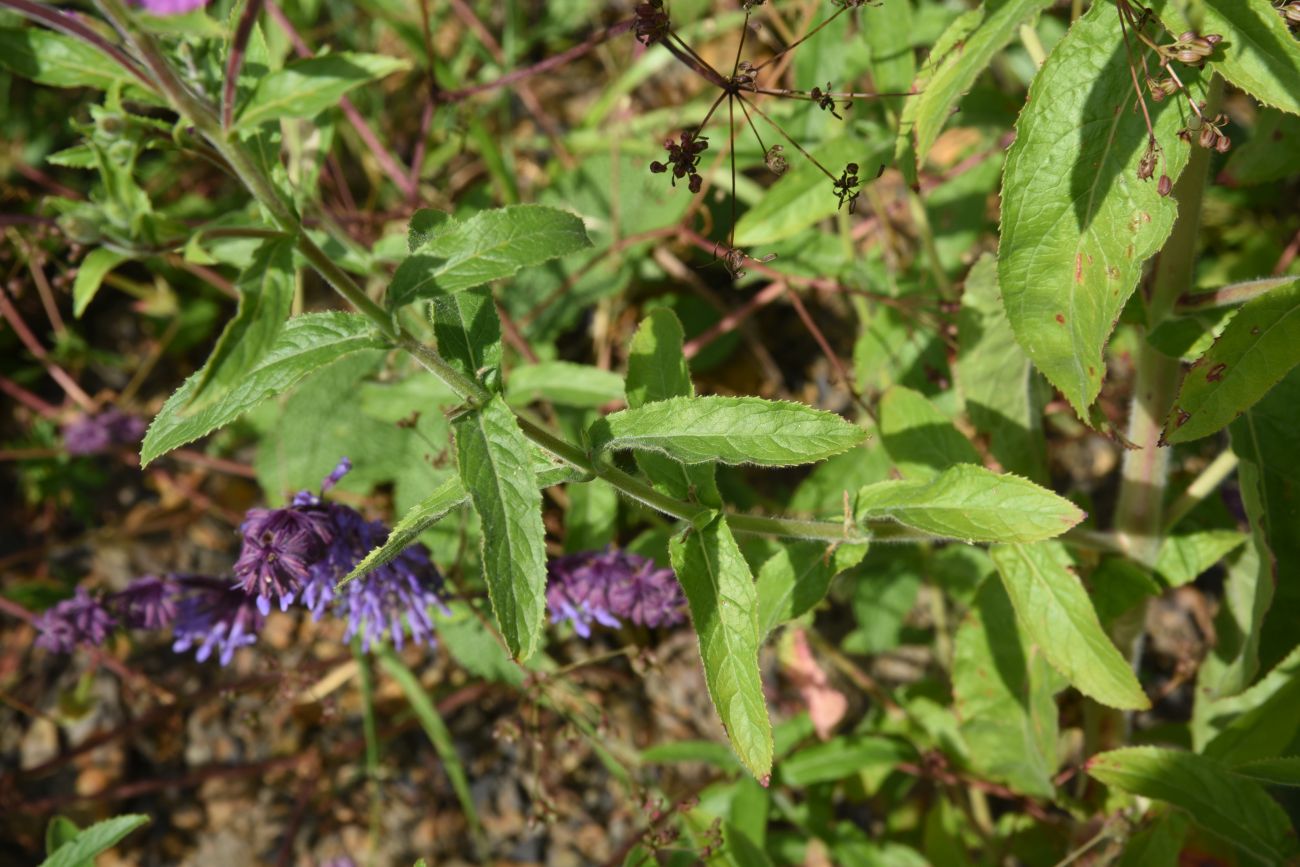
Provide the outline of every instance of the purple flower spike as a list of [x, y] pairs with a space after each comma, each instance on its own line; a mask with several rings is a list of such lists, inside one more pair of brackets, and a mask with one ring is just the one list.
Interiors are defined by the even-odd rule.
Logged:
[[143, 420], [114, 408], [110, 408], [93, 416], [83, 415], [64, 426], [62, 432], [65, 448], [71, 455], [86, 455], [99, 453], [116, 446], [134, 445], [143, 438], [148, 425]]
[[604, 551], [578, 553], [555, 559], [549, 564], [547, 598], [553, 623], [571, 621], [577, 634], [585, 638], [589, 637], [592, 622], [616, 629], [624, 620], [647, 627], [669, 626], [684, 621], [684, 597], [671, 569], [655, 569], [653, 560], [608, 548]]
[[170, 16], [184, 14], [206, 5], [207, 0], [137, 0], [139, 6], [149, 13], [158, 16]]
[[254, 597], [245, 592], [239, 584], [230, 584], [223, 580], [193, 577], [182, 580], [187, 591], [180, 597], [174, 629], [173, 652], [184, 653], [197, 646], [196, 660], [205, 662], [215, 651], [222, 666], [228, 665], [236, 649], [253, 644], [264, 621]]
[[255, 509], [249, 511], [241, 528], [244, 539], [240, 556], [234, 567], [235, 576], [242, 582], [245, 592], [256, 597], [259, 609], [264, 615], [269, 613], [271, 597], [278, 598], [281, 610], [285, 610], [308, 579], [310, 567], [324, 557], [327, 543], [333, 538], [328, 524], [319, 512], [295, 507], [275, 510]]
[[115, 623], [112, 617], [99, 601], [93, 598], [82, 588], [77, 588], [76, 593], [73, 597], [62, 601], [46, 611], [34, 623], [40, 634], [36, 640], [36, 645], [52, 652], [70, 653], [77, 644], [86, 643], [98, 646], [102, 644]]
[[167, 578], [144, 576], [132, 582], [123, 590], [111, 596], [108, 601], [110, 608], [120, 619], [124, 626], [130, 628], [154, 630], [164, 628], [171, 624], [176, 615], [176, 597], [180, 589], [175, 582]]

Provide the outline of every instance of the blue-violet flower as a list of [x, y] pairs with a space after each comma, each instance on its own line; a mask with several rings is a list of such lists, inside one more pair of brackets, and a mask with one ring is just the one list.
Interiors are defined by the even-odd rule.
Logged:
[[83, 588], [77, 588], [75, 595], [56, 604], [33, 622], [39, 633], [35, 645], [54, 652], [70, 653], [77, 644], [86, 643], [96, 645], [102, 644], [115, 624], [113, 618], [98, 600], [94, 598]]

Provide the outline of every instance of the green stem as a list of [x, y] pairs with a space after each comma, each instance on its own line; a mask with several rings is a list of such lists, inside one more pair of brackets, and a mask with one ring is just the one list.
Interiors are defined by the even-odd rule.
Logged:
[[366, 774], [371, 798], [370, 833], [370, 852], [372, 860], [377, 849], [382, 819], [382, 805], [380, 783], [380, 750], [374, 704], [374, 679], [369, 660], [360, 648], [359, 639], [354, 639], [350, 645], [357, 667], [363, 716], [363, 731], [365, 742]]
[[[150, 35], [135, 30], [122, 0], [95, 0], [99, 8], [145, 65], [174, 110], [188, 121], [221, 155], [279, 230], [296, 238], [298, 249], [324, 280], [393, 342], [446, 384], [467, 406], [478, 407], [491, 398], [490, 392], [401, 327], [390, 313], [369, 297], [357, 282], [308, 237], [296, 212], [263, 169], [237, 139], [223, 131], [216, 109], [191, 91], [177, 75]], [[669, 497], [647, 483], [603, 461], [596, 460], [583, 449], [556, 436], [520, 415], [516, 417], [525, 436], [540, 448], [581, 471], [604, 479], [625, 495], [671, 517], [686, 521], [697, 521], [712, 512], [707, 507]], [[872, 521], [862, 528], [850, 522], [814, 521], [728, 513], [726, 518], [734, 531], [831, 542], [921, 542], [936, 538], [888, 521]], [[946, 280], [940, 269], [936, 279]]]
[[[1127, 438], [1137, 447], [1125, 454], [1114, 526], [1130, 556], [1138, 562], [1153, 566], [1162, 537], [1164, 500], [1169, 466], [1169, 450], [1161, 444], [1161, 434], [1175, 398], [1180, 378], [1180, 361], [1162, 354], [1144, 338], [1136, 358], [1136, 377]], [[1202, 201], [1208, 173], [1210, 151], [1194, 145], [1189, 161], [1173, 192], [1179, 207], [1179, 215], [1169, 239], [1159, 256], [1147, 305], [1147, 335], [1172, 315], [1177, 299], [1190, 288], [1195, 267]], [[1222, 94], [1222, 79], [1216, 76], [1211, 81], [1205, 110], [1213, 114]]]

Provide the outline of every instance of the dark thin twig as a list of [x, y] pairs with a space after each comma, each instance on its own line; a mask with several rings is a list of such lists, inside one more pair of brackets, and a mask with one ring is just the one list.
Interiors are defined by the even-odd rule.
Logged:
[[837, 11], [801, 37], [753, 68], [753, 72], [757, 73], [777, 59], [787, 54], [809, 39], [844, 13], [850, 7], [842, 6]]
[[788, 142], [819, 169], [829, 179], [835, 182], [836, 178], [827, 168], [796, 141], [778, 124], [772, 119], [754, 103], [747, 100], [738, 94], [737, 98], [744, 102], [771, 126]]

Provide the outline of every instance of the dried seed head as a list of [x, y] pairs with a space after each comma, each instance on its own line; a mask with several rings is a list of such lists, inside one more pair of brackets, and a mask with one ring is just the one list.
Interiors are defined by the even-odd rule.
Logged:
[[773, 146], [766, 151], [765, 156], [765, 162], [767, 166], [774, 174], [781, 175], [785, 173], [788, 168], [788, 162], [784, 154], [784, 147], [778, 144]]
[[651, 45], [662, 41], [668, 34], [670, 26], [669, 16], [664, 9], [662, 0], [648, 0], [637, 5], [634, 14], [633, 30], [636, 39], [644, 45]]

